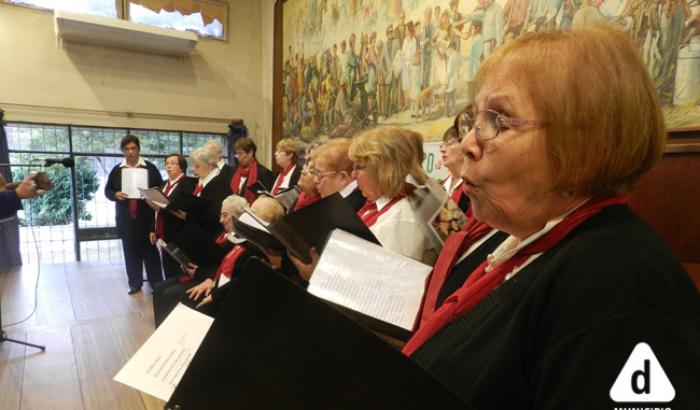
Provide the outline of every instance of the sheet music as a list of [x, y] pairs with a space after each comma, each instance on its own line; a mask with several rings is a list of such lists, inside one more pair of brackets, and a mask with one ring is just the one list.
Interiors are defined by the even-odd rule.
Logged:
[[178, 305], [158, 328], [115, 376], [114, 380], [151, 395], [165, 401], [169, 400], [212, 324], [214, 319], [181, 304]]
[[168, 198], [161, 192], [159, 188], [154, 187], [146, 189], [140, 188], [138, 190], [141, 196], [142, 197], [149, 200], [153, 203], [161, 208], [166, 207], [170, 202]]
[[142, 198], [139, 189], [148, 189], [148, 173], [146, 168], [133, 168], [125, 167], [121, 169], [122, 182], [121, 191], [127, 194], [129, 199], [137, 199]]
[[332, 233], [311, 278], [308, 291], [321, 298], [411, 331], [422, 300], [426, 279], [433, 268], [401, 255], [388, 251], [377, 245], [343, 231], [336, 229]]

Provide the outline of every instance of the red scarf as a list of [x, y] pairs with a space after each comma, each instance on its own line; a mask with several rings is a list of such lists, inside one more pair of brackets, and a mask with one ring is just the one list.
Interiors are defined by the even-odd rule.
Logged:
[[227, 233], [225, 232], [221, 234], [215, 239], [216, 244], [220, 246], [224, 245], [227, 241], [228, 240]]
[[294, 207], [293, 212], [303, 208], [307, 206], [320, 200], [322, 198], [318, 194], [310, 196], [307, 195], [306, 192], [301, 192]]
[[[159, 210], [156, 214], [156, 220], [155, 233], [158, 238], [163, 238], [164, 232], [164, 224], [165, 226], [164, 217]], [[171, 180], [168, 180], [164, 188], [163, 193], [167, 198], [173, 189], [178, 185], [184, 174], [180, 174], [171, 185]]]
[[282, 183], [286, 176], [296, 165], [297, 164], [292, 163], [280, 171], [280, 172], [277, 178], [272, 191], [270, 192], [274, 195], [275, 195], [279, 192], [281, 183]]
[[509, 259], [496, 266], [491, 271], [485, 272], [489, 261], [484, 261], [475, 271], [470, 274], [465, 284], [446, 299], [443, 304], [417, 331], [401, 351], [409, 357], [424, 343], [448, 323], [454, 319], [468, 312], [478, 303], [504, 281], [506, 275], [525, 262], [533, 255], [543, 253], [567, 236], [575, 227], [607, 206], [627, 203], [627, 197], [616, 196], [590, 201], [569, 214], [551, 230], [533, 242], [521, 249]]
[[448, 275], [458, 260], [471, 246], [485, 235], [493, 229], [487, 224], [476, 220], [471, 214], [471, 208], [467, 213], [471, 215], [461, 231], [451, 234], [446, 240], [432, 271], [431, 275], [428, 280], [426, 290], [424, 294], [420, 312], [417, 317], [420, 321], [419, 326], [422, 326], [434, 312], [439, 293]]
[[393, 199], [379, 211], [375, 201], [371, 201], [367, 200], [364, 206], [356, 213], [360, 217], [367, 227], [373, 226], [377, 221], [380, 216], [387, 211], [394, 205], [401, 200], [404, 196], [400, 196]]
[[246, 250], [243, 246], [235, 245], [227, 254], [222, 261], [218, 269], [214, 279], [215, 282], [218, 282], [221, 276], [223, 275], [230, 279], [234, 270], [236, 263], [240, 256], [244, 254]]
[[198, 182], [192, 194], [193, 196], [200, 197], [201, 193], [203, 189], [203, 186], [201, 182], [202, 181]]
[[249, 189], [240, 189], [241, 181], [242, 178], [246, 178], [245, 187], [250, 187], [256, 183], [258, 179], [258, 164], [257, 160], [253, 159], [248, 167], [238, 166], [230, 183], [232, 193], [244, 197], [251, 206], [255, 199], [255, 194]]

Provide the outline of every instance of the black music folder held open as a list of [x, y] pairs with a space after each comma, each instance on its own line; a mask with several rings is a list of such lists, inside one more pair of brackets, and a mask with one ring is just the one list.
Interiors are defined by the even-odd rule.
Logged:
[[341, 195], [337, 193], [289, 214], [267, 227], [270, 232], [282, 242], [289, 251], [305, 263], [311, 263], [310, 248], [315, 247], [320, 255], [331, 232], [335, 229], [340, 229], [373, 243], [379, 244], [378, 240]]
[[359, 324], [280, 275], [258, 258], [250, 258], [216, 316], [215, 320], [166, 407], [172, 409], [370, 409], [468, 409], [472, 408], [438, 380]]

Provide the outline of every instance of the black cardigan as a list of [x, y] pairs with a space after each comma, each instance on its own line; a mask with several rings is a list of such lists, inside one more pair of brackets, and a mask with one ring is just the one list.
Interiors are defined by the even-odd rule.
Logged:
[[612, 206], [579, 225], [569, 236], [532, 262], [499, 287], [467, 313], [447, 324], [414, 353], [412, 358], [478, 409], [611, 409], [629, 404], [612, 402], [609, 392], [635, 346], [643, 341], [652, 349], [675, 389], [675, 400], [659, 407], [678, 409], [700, 408], [700, 348], [700, 301], [694, 284], [660, 238], [626, 206]]
[[[106, 197], [110, 200], [115, 202], [116, 211], [115, 215], [117, 231], [120, 238], [125, 239], [140, 238], [148, 235], [154, 223], [154, 211], [148, 206], [144, 200], [138, 200], [137, 214], [138, 216], [134, 224], [129, 223], [130, 219], [129, 210], [129, 200], [117, 200], [115, 194], [121, 191], [121, 180], [122, 176], [120, 164], [117, 164], [111, 171], [106, 182], [104, 191]], [[162, 183], [162, 178], [160, 173], [154, 164], [148, 161], [145, 161], [148, 177], [148, 187], [160, 187]]]

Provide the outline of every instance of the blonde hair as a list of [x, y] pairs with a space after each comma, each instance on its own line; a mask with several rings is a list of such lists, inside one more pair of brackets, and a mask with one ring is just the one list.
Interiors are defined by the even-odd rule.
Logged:
[[414, 158], [412, 162], [413, 166], [409, 173], [421, 185], [427, 181], [427, 175], [425, 171], [422, 167], [422, 163], [426, 157], [423, 146], [424, 139], [420, 133], [409, 129], [398, 129], [407, 140], [411, 147]]
[[[552, 173], [555, 179], [552, 189], [558, 191], [573, 191], [583, 195], [594, 196], [631, 190], [639, 179], [662, 155], [665, 143], [666, 131], [655, 87], [634, 43], [628, 34], [611, 26], [600, 24], [577, 30], [543, 32], [524, 36], [500, 48], [481, 65], [475, 79], [477, 90], [488, 80], [496, 76], [506, 76], [519, 79], [518, 85], [531, 101], [540, 118], [531, 118], [543, 122], [542, 130]], [[541, 61], [557, 61], [557, 64], [542, 64]]]
[[293, 159], [295, 160], [298, 158], [298, 154], [300, 147], [299, 143], [296, 139], [290, 138], [280, 139], [276, 145], [276, 150], [279, 151], [291, 154], [293, 155]]
[[406, 131], [398, 128], [378, 127], [360, 134], [353, 138], [349, 148], [349, 158], [354, 162], [359, 162], [366, 165], [366, 169], [381, 195], [393, 198], [405, 192], [407, 175], [411, 174], [419, 185], [425, 184], [426, 176], [421, 167], [419, 160], [421, 153], [417, 151], [417, 145], [411, 142], [415, 136], [408, 137], [409, 135]]
[[274, 198], [267, 196], [260, 196], [252, 203], [251, 208], [254, 214], [267, 223], [273, 223], [282, 218], [285, 213], [283, 206]]
[[351, 144], [351, 140], [347, 138], [336, 138], [322, 145], [315, 150], [314, 153], [316, 159], [323, 157], [326, 162], [333, 171], [345, 171], [350, 175], [352, 172], [352, 162], [348, 155], [348, 151]]

